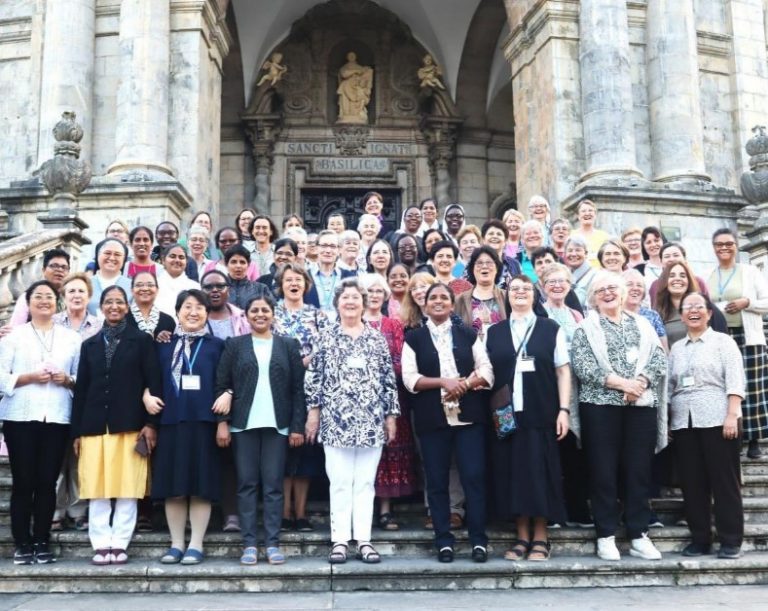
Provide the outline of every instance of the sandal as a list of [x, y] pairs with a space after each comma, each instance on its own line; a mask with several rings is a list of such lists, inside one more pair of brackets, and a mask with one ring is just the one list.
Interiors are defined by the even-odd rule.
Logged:
[[174, 547], [170, 547], [160, 559], [161, 564], [176, 564], [180, 562], [184, 556], [184, 552], [180, 549]]
[[378, 564], [381, 560], [380, 555], [370, 543], [364, 543], [358, 546], [358, 550], [356, 556], [357, 559], [367, 564]]
[[50, 531], [53, 532], [57, 532], [64, 531], [65, 529], [65, 521], [64, 519], [61, 519], [57, 520], [53, 520], [51, 524]]
[[519, 561], [524, 560], [531, 547], [531, 542], [520, 539], [516, 539], [513, 543], [511, 548], [505, 552], [504, 557], [506, 560], [515, 561]]
[[242, 554], [240, 559], [240, 563], [244, 565], [256, 565], [258, 562], [258, 552], [256, 547], [251, 546], [249, 547], [245, 547]]
[[280, 565], [285, 563], [285, 556], [280, 552], [279, 548], [275, 547], [268, 547], [266, 550], [266, 555], [269, 565]]
[[192, 548], [188, 548], [184, 554], [183, 558], [181, 560], [181, 565], [193, 565], [200, 564], [203, 560], [204, 556], [202, 551]]
[[534, 540], [530, 544], [528, 556], [528, 561], [545, 561], [549, 560], [550, 556], [551, 545], [549, 541]]
[[328, 560], [330, 564], [342, 564], [346, 563], [347, 559], [347, 555], [348, 545], [345, 543], [335, 543], [332, 547], [330, 552], [328, 556]]
[[117, 565], [122, 565], [128, 563], [128, 556], [126, 550], [118, 548], [111, 550], [110, 557], [111, 563]]
[[399, 530], [400, 526], [391, 513], [387, 512], [380, 515], [377, 521], [377, 526], [383, 530], [394, 531]]
[[110, 549], [106, 548], [104, 549], [97, 549], [91, 561], [92, 564], [98, 566], [105, 566], [111, 564], [112, 558], [111, 559], [112, 554]]

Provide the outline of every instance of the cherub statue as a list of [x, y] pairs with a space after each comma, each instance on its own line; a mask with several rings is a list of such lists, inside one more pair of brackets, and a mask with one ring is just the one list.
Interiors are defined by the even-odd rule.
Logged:
[[272, 54], [272, 57], [263, 64], [262, 69], [267, 71], [261, 78], [257, 84], [259, 88], [263, 83], [268, 82], [271, 87], [274, 87], [287, 71], [287, 67], [281, 64], [283, 57], [282, 53], [276, 52]]
[[437, 89], [444, 90], [445, 86], [441, 81], [442, 71], [439, 66], [435, 63], [431, 54], [426, 54], [423, 59], [423, 66], [418, 69], [417, 75], [420, 81], [420, 87], [425, 88], [429, 87]]

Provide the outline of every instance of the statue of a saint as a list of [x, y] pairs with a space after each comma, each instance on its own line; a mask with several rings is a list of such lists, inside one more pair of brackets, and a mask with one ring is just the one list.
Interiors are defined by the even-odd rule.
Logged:
[[359, 65], [354, 52], [349, 52], [346, 57], [348, 62], [340, 68], [338, 75], [338, 86], [337, 90], [339, 107], [339, 116], [336, 123], [361, 124], [368, 124], [367, 106], [370, 101], [373, 79], [373, 68]]
[[266, 71], [265, 73], [258, 82], [256, 86], [260, 87], [263, 83], [268, 82], [271, 87], [274, 87], [278, 81], [282, 79], [283, 75], [287, 72], [287, 67], [281, 64], [283, 57], [282, 53], [276, 52], [272, 54], [272, 57], [263, 64], [262, 69]]
[[435, 63], [431, 54], [426, 54], [423, 59], [423, 63], [422, 67], [418, 69], [417, 73], [420, 83], [421, 88], [429, 87], [444, 90], [445, 88], [440, 79], [442, 75], [442, 71], [439, 66]]

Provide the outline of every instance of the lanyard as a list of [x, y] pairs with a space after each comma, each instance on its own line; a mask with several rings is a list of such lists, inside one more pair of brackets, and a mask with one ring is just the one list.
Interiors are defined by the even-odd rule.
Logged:
[[332, 306], [334, 291], [339, 276], [337, 271], [335, 268], [331, 272], [330, 277], [327, 277], [318, 269], [316, 276], [318, 280], [316, 284], [318, 288], [318, 293], [323, 292], [322, 299], [321, 310], [330, 310]]
[[201, 347], [203, 343], [205, 338], [201, 337], [196, 347], [191, 361], [187, 357], [182, 349], [182, 355], [184, 362], [187, 366], [189, 374], [193, 374], [193, 367]]
[[[535, 318], [528, 326], [524, 334], [522, 339], [519, 344], [517, 351], [517, 356], [521, 355], [525, 359], [527, 355], [527, 343], [530, 336], [535, 325]], [[513, 335], [513, 339], [517, 339], [517, 335], [515, 331], [515, 328], [511, 321], [510, 323], [511, 329]], [[514, 341], [513, 343], [513, 349], [514, 347]]]
[[720, 299], [722, 299], [726, 289], [733, 278], [739, 266], [734, 266], [732, 271], [726, 280], [724, 285], [722, 282], [721, 270], [718, 266], [717, 272], [718, 280], [718, 287], [719, 295]]

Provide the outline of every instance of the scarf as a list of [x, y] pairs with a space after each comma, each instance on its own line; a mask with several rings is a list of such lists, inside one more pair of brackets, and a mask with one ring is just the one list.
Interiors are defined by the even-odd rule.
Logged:
[[[645, 406], [652, 407], [654, 390], [658, 400], [657, 415], [657, 438], [656, 453], [660, 452], [668, 443], [667, 377], [664, 373], [657, 382], [654, 389], [648, 388], [635, 404], [639, 406]], [[604, 333], [600, 324], [600, 315], [592, 310], [584, 319], [581, 324], [599, 367], [610, 373], [615, 373], [609, 359]], [[639, 352], [635, 367], [635, 375], [639, 375], [645, 368], [654, 350], [661, 345], [658, 336], [650, 323], [643, 317], [631, 312], [623, 311], [622, 315], [628, 316], [636, 322], [640, 333], [640, 339]]]
[[135, 302], [132, 302], [130, 306], [130, 310], [136, 322], [139, 329], [140, 330], [154, 337], [154, 332], [159, 322], [159, 318], [160, 312], [157, 306], [153, 304], [149, 316], [148, 320], [145, 319], [138, 306]]
[[179, 324], [173, 332], [178, 339], [174, 348], [171, 361], [171, 372], [177, 396], [179, 395], [181, 388], [181, 379], [183, 364], [185, 360], [189, 363], [191, 355], [191, 344], [194, 339], [203, 337], [209, 333], [207, 327], [195, 332], [185, 332]]
[[103, 333], [105, 344], [105, 354], [106, 366], [108, 370], [111, 369], [112, 360], [120, 341], [120, 337], [127, 326], [127, 322], [124, 317], [120, 322], [113, 326], [109, 325], [104, 325], [103, 329]]
[[[435, 347], [437, 351], [440, 364], [440, 373], [441, 377], [458, 379], [460, 376], [456, 366], [453, 350], [452, 327], [452, 321], [450, 318], [440, 325], [436, 325], [431, 319], [427, 319], [426, 325], [430, 332]], [[455, 419], [460, 412], [458, 401], [454, 400], [449, 401], [445, 399], [445, 390], [441, 388], [441, 398], [448, 419], [450, 413]]]

